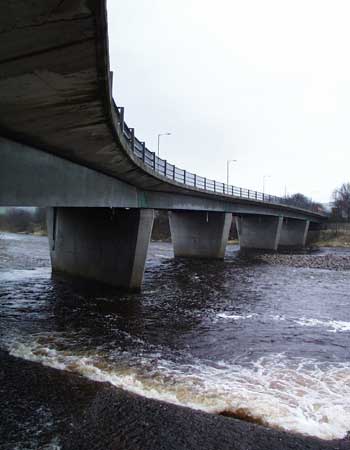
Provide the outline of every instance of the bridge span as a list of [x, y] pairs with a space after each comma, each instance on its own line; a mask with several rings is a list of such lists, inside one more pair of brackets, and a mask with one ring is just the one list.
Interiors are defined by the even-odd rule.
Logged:
[[233, 215], [236, 221], [241, 247], [248, 249], [276, 250], [281, 247], [304, 247], [309, 227], [321, 223], [325, 218], [316, 211], [289, 204], [285, 199], [217, 182], [178, 168], [166, 161], [156, 157], [125, 123], [124, 109], [116, 106], [112, 97], [112, 77], [109, 64], [106, 0], [34, 0], [29, 3], [17, 0], [3, 4], [0, 20], [0, 206], [48, 206], [48, 229], [53, 270], [85, 277], [126, 288], [137, 289], [141, 286], [146, 256], [152, 228], [154, 209], [168, 210], [175, 256], [215, 258], [223, 258]]

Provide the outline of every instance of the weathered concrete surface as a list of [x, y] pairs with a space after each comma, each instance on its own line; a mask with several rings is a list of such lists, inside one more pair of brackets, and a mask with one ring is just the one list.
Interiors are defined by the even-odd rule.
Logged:
[[131, 210], [100, 208], [49, 208], [48, 213], [48, 232], [50, 247], [51, 263], [53, 272], [60, 272], [81, 277], [132, 290], [137, 290], [141, 288], [149, 242], [153, 224], [154, 210], [135, 209]]
[[[325, 441], [281, 432], [238, 420], [204, 413], [165, 403], [140, 397], [113, 387], [106, 383], [93, 382], [71, 373], [45, 367], [39, 364], [12, 357], [0, 350], [0, 424], [0, 441], [2, 450], [13, 450], [20, 441], [24, 448], [35, 448], [30, 446], [31, 437], [27, 430], [42, 420], [42, 410], [51, 420], [51, 425], [42, 430], [36, 437], [41, 448], [47, 448], [54, 437], [58, 437], [63, 450], [312, 450], [350, 450], [349, 440]], [[11, 402], [5, 401], [10, 398]]]
[[186, 211], [173, 211], [169, 213], [170, 227], [175, 256], [180, 257], [194, 257], [216, 259], [223, 259], [224, 257], [229, 233], [232, 220], [232, 214], [228, 213], [217, 213]]
[[284, 218], [280, 236], [279, 245], [277, 245], [281, 248], [289, 248], [293, 249], [304, 248], [306, 243], [307, 237], [310, 221], [306, 220], [306, 221], [290, 219], [291, 218]]
[[263, 250], [276, 251], [279, 243], [283, 220], [283, 217], [253, 216], [243, 216], [239, 217], [236, 217], [236, 223], [241, 250]]

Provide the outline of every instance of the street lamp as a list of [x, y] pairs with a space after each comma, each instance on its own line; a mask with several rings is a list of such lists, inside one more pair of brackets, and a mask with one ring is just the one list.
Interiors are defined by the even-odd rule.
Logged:
[[229, 173], [230, 163], [235, 162], [237, 162], [237, 160], [227, 160], [227, 190], [228, 192], [229, 180]]
[[263, 194], [265, 194], [265, 181], [267, 178], [271, 178], [271, 176], [269, 175], [264, 175], [263, 178]]
[[164, 133], [160, 133], [159, 132], [158, 137], [157, 153], [158, 159], [160, 155], [160, 137], [163, 136], [168, 136], [172, 134], [170, 132], [166, 132]]

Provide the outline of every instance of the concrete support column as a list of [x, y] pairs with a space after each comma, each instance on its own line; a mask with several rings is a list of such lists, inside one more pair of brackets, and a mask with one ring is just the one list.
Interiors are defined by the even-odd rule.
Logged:
[[48, 209], [47, 218], [51, 260], [52, 272], [61, 272], [101, 282], [118, 287], [134, 290], [139, 290], [142, 283], [147, 252], [153, 224], [154, 211], [142, 209], [80, 208], [71, 208], [57, 207]]
[[306, 220], [293, 219], [289, 218], [286, 218], [283, 220], [283, 224], [280, 238], [279, 247], [284, 248], [289, 248], [293, 249], [304, 248], [305, 246], [308, 232], [310, 221]]
[[232, 219], [232, 213], [192, 211], [171, 211], [169, 214], [170, 227], [175, 257], [193, 257], [202, 258], [223, 259], [224, 257]]
[[236, 224], [241, 250], [261, 250], [276, 251], [279, 243], [282, 225], [283, 221], [283, 217], [270, 216], [246, 215], [248, 216], [236, 217]]

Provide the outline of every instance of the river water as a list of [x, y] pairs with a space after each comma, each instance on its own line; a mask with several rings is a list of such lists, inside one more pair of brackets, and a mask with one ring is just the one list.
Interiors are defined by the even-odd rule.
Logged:
[[[136, 294], [117, 293], [113, 290], [92, 284], [51, 277], [47, 238], [3, 233], [0, 237], [0, 347], [19, 357], [64, 370], [76, 372], [95, 380], [108, 381], [117, 386], [142, 395], [214, 413], [226, 411], [253, 418], [269, 426], [328, 439], [344, 437], [350, 429], [350, 276], [349, 271], [300, 268], [268, 264], [240, 258], [237, 246], [228, 246], [226, 261], [174, 260], [170, 243], [152, 243], [149, 250], [143, 292]], [[314, 254], [315, 258], [325, 253], [350, 254], [344, 250], [328, 249]]]

